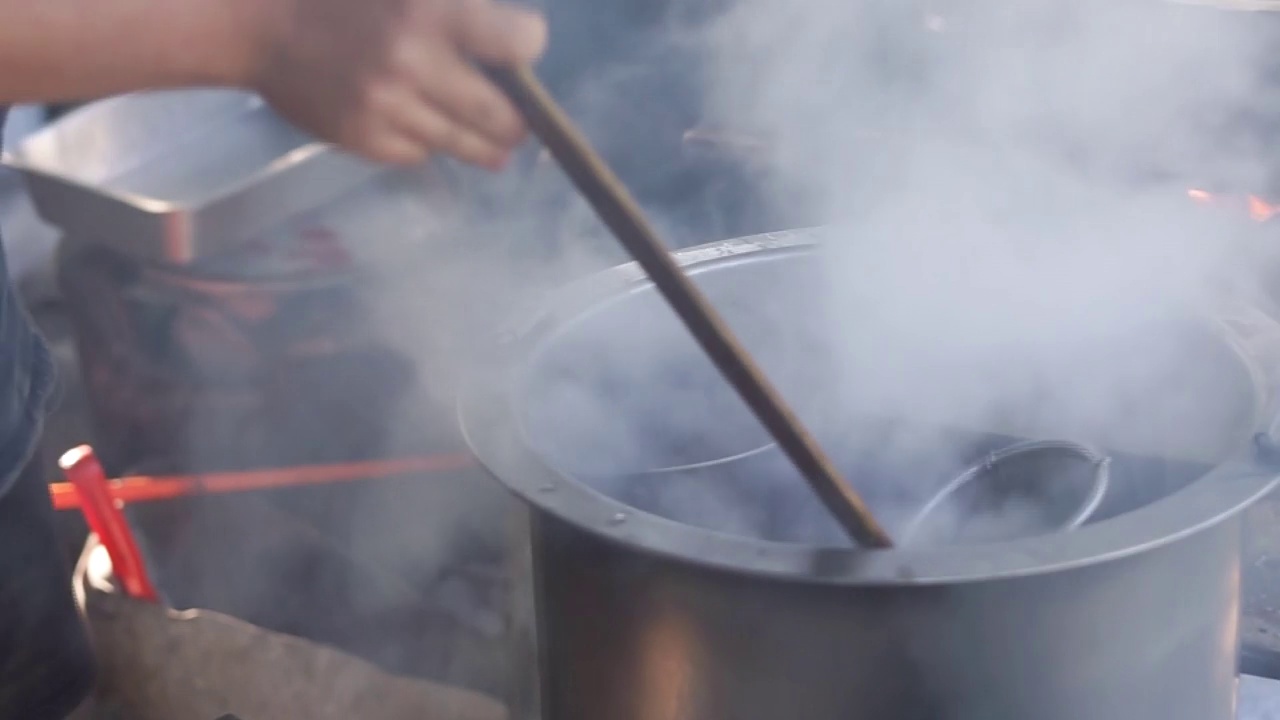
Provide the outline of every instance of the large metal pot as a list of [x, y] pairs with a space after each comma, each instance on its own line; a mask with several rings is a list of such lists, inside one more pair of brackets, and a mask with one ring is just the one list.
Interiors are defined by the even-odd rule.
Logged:
[[[735, 420], [746, 412], [713, 389], [714, 372], [635, 266], [623, 266], [573, 286], [505, 337], [493, 363], [463, 392], [460, 420], [473, 451], [499, 480], [528, 503], [529, 513], [516, 527], [529, 550], [517, 565], [534, 605], [513, 607], [513, 638], [537, 672], [512, 689], [512, 718], [547, 720], [884, 720], [1226, 720], [1234, 714], [1240, 601], [1241, 511], [1275, 486], [1277, 473], [1255, 458], [1248, 442], [1270, 413], [1270, 383], [1249, 355], [1275, 337], [1265, 325], [1251, 335], [1202, 318], [1186, 321], [1185, 344], [1149, 351], [1197, 355], [1196, 372], [1179, 380], [1198, 394], [1180, 407], [1138, 408], [1105, 432], [1082, 438], [1067, 418], [980, 427], [962, 417], [893, 418], [884, 407], [821, 408], [837, 395], [838, 362], [821, 367], [821, 314], [799, 300], [821, 266], [810, 234], [791, 232], [695, 248], [678, 254], [889, 527], [895, 529], [936, 484], [908, 481], [917, 477], [945, 478], [966, 458], [1020, 438], [1065, 437], [1106, 447], [1113, 457], [1113, 486], [1095, 521], [1076, 531], [987, 545], [862, 551], [847, 546], [798, 480], [759, 471], [761, 432]], [[799, 534], [779, 539], [647, 505], [642, 511], [610, 497], [618, 478], [735, 455], [747, 466], [736, 473], [743, 503], [770, 503], [799, 515]], [[553, 388], [567, 376], [615, 394], [595, 405]], [[673, 385], [695, 401], [665, 408], [643, 405]], [[932, 426], [914, 436], [931, 440], [889, 451], [912, 424]], [[1116, 359], [1145, 351], [1116, 339]], [[723, 496], [708, 496], [707, 513], [726, 508]], [[617, 418], [630, 419], [627, 432], [610, 434]], [[696, 433], [700, 442], [680, 448], [678, 441]], [[700, 502], [685, 491], [678, 503]]]

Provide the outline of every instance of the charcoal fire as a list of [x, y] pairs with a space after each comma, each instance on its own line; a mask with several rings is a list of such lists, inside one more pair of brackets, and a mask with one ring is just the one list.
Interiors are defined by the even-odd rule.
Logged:
[[1187, 196], [1197, 204], [1216, 207], [1223, 207], [1237, 210], [1246, 213], [1249, 218], [1258, 223], [1264, 223], [1269, 221], [1280, 211], [1280, 207], [1252, 194], [1245, 196], [1243, 200], [1210, 192], [1197, 188], [1187, 189]]

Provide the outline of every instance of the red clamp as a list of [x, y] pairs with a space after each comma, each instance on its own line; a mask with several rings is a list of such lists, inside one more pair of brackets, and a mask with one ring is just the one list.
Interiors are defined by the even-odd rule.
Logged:
[[96, 534], [111, 558], [114, 573], [129, 597], [152, 602], [159, 602], [159, 597], [151, 581], [135, 538], [121, 510], [121, 504], [113, 498], [104, 470], [92, 449], [88, 445], [75, 448], [62, 455], [58, 463], [79, 496], [81, 509], [91, 530]]

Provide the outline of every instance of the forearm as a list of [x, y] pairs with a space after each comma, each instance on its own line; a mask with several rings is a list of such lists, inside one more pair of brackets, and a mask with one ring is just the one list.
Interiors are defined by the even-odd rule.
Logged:
[[0, 104], [75, 102], [139, 90], [197, 86], [239, 87], [259, 93], [280, 116], [300, 129], [373, 161], [417, 165], [433, 152], [443, 152], [484, 167], [500, 168], [525, 136], [519, 111], [473, 63], [526, 67], [540, 58], [547, 38], [543, 19], [507, 0], [0, 0]]
[[253, 71], [269, 0], [0, 0], [0, 104], [85, 100], [128, 91], [185, 86], [233, 86], [248, 83]]

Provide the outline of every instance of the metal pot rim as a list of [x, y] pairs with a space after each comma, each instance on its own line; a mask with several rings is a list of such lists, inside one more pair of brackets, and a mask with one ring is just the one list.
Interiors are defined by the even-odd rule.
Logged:
[[[676, 522], [640, 511], [606, 496], [556, 471], [525, 443], [511, 390], [519, 377], [519, 361], [550, 329], [611, 297], [621, 297], [649, 286], [648, 280], [636, 265], [627, 263], [567, 286], [554, 302], [527, 321], [503, 331], [489, 365], [470, 373], [459, 393], [458, 415], [463, 436], [478, 461], [501, 483], [540, 512], [612, 542], [680, 562], [732, 572], [798, 582], [853, 586], [896, 586], [988, 581], [1057, 572], [1107, 562], [1152, 550], [1230, 519], [1280, 483], [1280, 471], [1264, 466], [1242, 443], [1239, 453], [1187, 487], [1143, 508], [1070, 532], [982, 546], [902, 547], [885, 550], [810, 547], [732, 536]], [[807, 251], [814, 246], [813, 230], [796, 230], [718, 242], [675, 253], [679, 264], [696, 273], [696, 266], [736, 255]], [[1252, 376], [1258, 375], [1246, 357], [1236, 352]], [[1254, 411], [1261, 415], [1261, 400]]]

